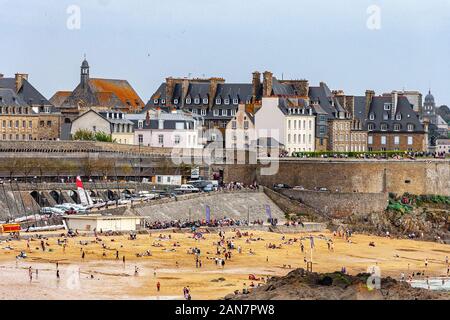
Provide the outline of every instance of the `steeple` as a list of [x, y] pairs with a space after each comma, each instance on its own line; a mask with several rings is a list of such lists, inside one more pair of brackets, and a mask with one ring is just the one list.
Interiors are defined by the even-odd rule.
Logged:
[[83, 88], [86, 86], [89, 80], [89, 65], [86, 59], [86, 55], [85, 54], [81, 67], [81, 76], [80, 83], [82, 84]]

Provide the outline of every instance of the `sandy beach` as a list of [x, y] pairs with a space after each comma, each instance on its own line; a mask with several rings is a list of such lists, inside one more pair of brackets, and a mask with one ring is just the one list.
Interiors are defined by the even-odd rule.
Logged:
[[[234, 241], [235, 247], [242, 247], [242, 253], [232, 249], [232, 255], [223, 268], [215, 265], [214, 258], [223, 256], [216, 255], [216, 242], [220, 239], [217, 233], [204, 233], [204, 239], [197, 240], [192, 237], [192, 233], [177, 233], [167, 231], [150, 235], [138, 235], [136, 240], [130, 240], [127, 235], [117, 236], [80, 237], [70, 238], [65, 249], [57, 243], [57, 238], [45, 239], [46, 251], [42, 251], [40, 240], [31, 241], [29, 250], [25, 240], [0, 243], [0, 299], [182, 299], [183, 287], [190, 286], [192, 299], [218, 299], [236, 290], [242, 290], [244, 283], [250, 286], [249, 273], [261, 277], [285, 275], [294, 268], [306, 267], [304, 259], [310, 260], [310, 240], [303, 240], [305, 252], [300, 251], [300, 242], [288, 240], [309, 236], [309, 234], [286, 234], [282, 241], [283, 234], [254, 231], [251, 236], [236, 237], [236, 232], [227, 231], [224, 238]], [[334, 241], [334, 251], [329, 250], [326, 241], [314, 233], [315, 247], [313, 254], [313, 270], [319, 272], [330, 272], [340, 270], [344, 265], [350, 274], [366, 272], [368, 267], [376, 265], [380, 268], [383, 277], [390, 276], [399, 280], [402, 271], [407, 276], [413, 272], [424, 272], [429, 278], [446, 276], [445, 256], [450, 256], [450, 246], [436, 243], [394, 239], [363, 235], [353, 235], [351, 242], [324, 231], [323, 236]], [[202, 268], [196, 268], [195, 255], [187, 253], [194, 247], [201, 249]], [[27, 252], [27, 259], [15, 259], [21, 251]], [[272, 249], [266, 248], [270, 242], [282, 248]], [[152, 256], [136, 257], [149, 250]], [[29, 279], [29, 266], [33, 269], [33, 280]], [[158, 281], [162, 285], [159, 293], [155, 287]], [[56, 277], [57, 261], [60, 279]], [[427, 258], [429, 267], [424, 267]], [[135, 266], [140, 271], [135, 275]], [[116, 250], [120, 252], [116, 260]], [[83, 250], [86, 256], [82, 260]], [[375, 246], [368, 246], [371, 241]]]

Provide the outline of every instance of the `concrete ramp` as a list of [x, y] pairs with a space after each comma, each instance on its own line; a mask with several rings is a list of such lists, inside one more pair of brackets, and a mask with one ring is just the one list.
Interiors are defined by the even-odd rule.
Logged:
[[220, 192], [208, 194], [192, 195], [186, 198], [178, 197], [178, 201], [165, 199], [153, 201], [147, 205], [135, 209], [136, 213], [141, 216], [145, 216], [148, 220], [153, 221], [184, 220], [191, 218], [192, 220], [205, 219], [206, 215], [206, 206], [210, 206], [211, 218], [219, 219], [225, 217], [242, 220], [246, 220], [249, 213], [250, 221], [259, 220], [267, 221], [266, 209], [265, 205], [270, 205], [272, 217], [276, 218], [280, 221], [284, 221], [285, 217], [284, 213], [265, 193], [257, 191], [238, 191], [234, 192]]

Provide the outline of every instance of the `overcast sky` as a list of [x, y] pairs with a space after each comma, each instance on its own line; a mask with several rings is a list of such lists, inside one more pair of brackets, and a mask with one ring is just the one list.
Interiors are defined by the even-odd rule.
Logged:
[[[373, 89], [378, 93], [400, 89], [418, 90], [425, 94], [431, 88], [438, 104], [450, 104], [450, 0], [275, 0], [35, 0], [0, 0], [0, 72], [9, 77], [18, 72], [29, 73], [31, 82], [49, 99], [57, 90], [71, 90], [79, 83], [79, 67], [85, 53], [90, 64], [92, 77], [127, 79], [137, 91], [143, 100], [147, 100], [167, 76], [222, 76], [229, 82], [251, 82], [251, 72], [271, 70], [277, 78], [309, 79], [311, 86], [324, 81], [333, 89], [343, 89], [347, 94], [364, 95], [365, 89]], [[70, 5], [80, 6], [80, 29], [67, 28], [67, 20], [74, 17], [66, 11]], [[375, 14], [366, 12], [371, 5], [380, 6], [380, 29], [367, 28], [377, 22]]]

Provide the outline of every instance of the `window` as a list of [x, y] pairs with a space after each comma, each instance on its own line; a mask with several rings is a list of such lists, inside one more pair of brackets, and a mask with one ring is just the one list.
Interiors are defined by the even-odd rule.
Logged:
[[222, 109], [222, 116], [227, 116], [228, 114], [228, 110], [226, 109]]
[[224, 99], [224, 101], [225, 105], [229, 105], [230, 104], [230, 100], [227, 98], [228, 99]]
[[208, 98], [203, 98], [203, 104], [208, 104]]
[[409, 145], [413, 145], [413, 137], [412, 136], [408, 136], [407, 139], [407, 144]]
[[199, 98], [195, 98], [194, 101], [195, 104], [200, 104], [200, 99]]
[[219, 117], [219, 111], [220, 110], [217, 109], [213, 110], [213, 115], [217, 117], [218, 115]]
[[180, 139], [181, 141], [180, 135], [175, 135], [174, 139], [174, 143], [176, 144], [180, 144]]
[[234, 98], [236, 99], [233, 99], [233, 104], [235, 104], [235, 105], [239, 103], [238, 99]]
[[383, 116], [383, 120], [388, 120], [389, 118], [389, 114], [388, 113], [384, 113]]
[[249, 127], [249, 121], [244, 121], [244, 128], [246, 131]]
[[206, 115], [206, 109], [201, 109], [200, 112], [201, 110], [201, 115], [204, 116]]
[[400, 121], [402, 118], [401, 114], [397, 114], [396, 116], [396, 120]]
[[45, 125], [45, 123], [42, 119], [40, 122], [40, 127], [44, 127]]
[[176, 122], [175, 126], [176, 130], [183, 130], [184, 128], [184, 123], [182, 122]]
[[47, 126], [50, 127], [52, 126], [52, 121], [47, 121]]
[[291, 136], [292, 135], [288, 134], [288, 143], [291, 143]]
[[231, 116], [234, 116], [236, 114], [236, 110], [230, 110], [231, 112]]
[[381, 136], [381, 143], [382, 145], [386, 145], [386, 136]]
[[394, 124], [394, 131], [400, 131], [400, 124]]
[[159, 100], [158, 99], [154, 99], [154, 104], [158, 104], [159, 102]]
[[388, 126], [386, 125], [388, 124], [382, 123], [381, 126], [381, 131], [387, 131]]
[[163, 144], [164, 142], [164, 137], [161, 133], [159, 136], [158, 134], [158, 142], [159, 144]]
[[394, 136], [394, 143], [395, 145], [399, 145], [400, 143], [400, 137], [398, 136]]
[[186, 98], [186, 104], [191, 104], [191, 98]]
[[237, 127], [237, 122], [236, 121], [232, 121], [232, 129], [236, 129]]
[[3, 120], [2, 125], [3, 128], [6, 128], [6, 120]]
[[319, 116], [319, 121], [323, 121], [321, 122], [326, 121], [326, 116], [322, 115]]
[[374, 129], [374, 124], [368, 124], [368, 131], [373, 131]]
[[325, 134], [326, 130], [326, 127], [324, 126], [320, 126], [319, 129], [319, 133], [321, 134]]
[[143, 120], [139, 120], [138, 123], [138, 128], [141, 129], [143, 128]]
[[221, 99], [219, 98], [216, 99], [216, 104], [219, 105], [221, 104]]
[[385, 103], [384, 106], [384, 110], [388, 111], [391, 110], [392, 104], [390, 103]]
[[407, 130], [411, 132], [414, 131], [414, 125], [412, 124], [408, 124], [407, 129]]
[[24, 119], [22, 122], [22, 128], [26, 128], [26, 122]]
[[29, 121], [29, 128], [32, 128], [32, 121]]
[[174, 102], [172, 103], [177, 104], [179, 103], [179, 100], [178, 99], [174, 99]]
[[313, 121], [309, 120], [309, 130], [313, 129], [312, 128], [312, 122]]
[[291, 129], [291, 120], [288, 120], [288, 129]]
[[375, 118], [375, 116], [372, 112], [369, 116], [370, 121], [371, 120], [374, 120]]
[[19, 128], [19, 120], [16, 120], [15, 123], [15, 128]]

